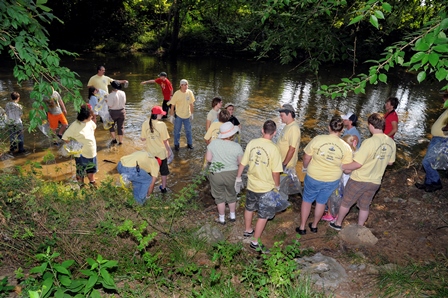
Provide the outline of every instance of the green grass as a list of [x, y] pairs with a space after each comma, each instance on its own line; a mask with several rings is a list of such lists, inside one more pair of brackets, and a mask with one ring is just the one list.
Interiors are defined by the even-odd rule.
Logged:
[[[14, 172], [0, 173], [0, 217], [4, 222], [1, 227], [2, 236], [11, 240], [0, 242], [1, 260], [6, 266], [6, 260], [11, 260], [26, 272], [39, 264], [34, 255], [49, 251], [60, 254], [54, 261], [59, 264], [67, 260], [74, 260], [71, 273], [93, 268], [85, 261], [100, 255], [105, 259], [117, 261], [118, 265], [109, 271], [117, 286], [117, 290], [110, 290], [106, 297], [172, 297], [173, 293], [181, 297], [326, 297], [323, 292], [314, 290], [310, 281], [302, 278], [294, 258], [310, 253], [299, 248], [300, 242], [288, 239], [290, 244], [283, 243], [286, 237], [285, 232], [278, 235], [271, 255], [258, 256], [245, 251], [241, 242], [223, 241], [212, 245], [195, 234], [204, 225], [197, 217], [201, 208], [197, 198], [198, 189], [204, 183], [201, 177], [194, 178], [190, 185], [178, 193], [162, 197], [154, 195], [147, 204], [140, 206], [135, 203], [131, 191], [117, 186], [113, 178], [106, 179], [96, 188], [75, 188], [69, 183], [44, 181], [38, 166], [28, 171], [19, 168]], [[17, 279], [17, 283], [22, 287], [22, 297], [27, 297], [28, 290], [42, 289], [42, 278], [36, 274], [28, 274]]]
[[378, 283], [381, 294], [381, 297], [448, 297], [448, 261], [447, 257], [443, 255], [439, 257], [437, 261], [424, 264], [418, 264], [412, 263], [406, 266], [398, 267], [394, 269], [381, 271], [378, 277]]

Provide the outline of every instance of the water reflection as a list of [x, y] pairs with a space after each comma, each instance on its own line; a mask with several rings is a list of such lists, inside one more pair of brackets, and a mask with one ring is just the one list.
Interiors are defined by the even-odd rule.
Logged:
[[[265, 63], [234, 60], [219, 60], [211, 58], [183, 59], [174, 62], [164, 61], [141, 54], [116, 57], [109, 55], [97, 55], [87, 54], [75, 60], [66, 60], [63, 64], [78, 73], [84, 85], [95, 72], [98, 64], [106, 65], [106, 75], [119, 79], [129, 80], [129, 87], [124, 90], [127, 96], [127, 118], [125, 122], [125, 146], [115, 151], [111, 150], [108, 145], [109, 133], [100, 127], [96, 134], [100, 148], [107, 159], [117, 161], [123, 155], [144, 147], [139, 139], [141, 124], [146, 121], [153, 105], [161, 104], [162, 96], [159, 86], [155, 84], [140, 85], [141, 81], [155, 78], [160, 71], [166, 71], [176, 91], [181, 78], [189, 79], [189, 87], [195, 93], [196, 99], [193, 125], [194, 151], [181, 148], [171, 167], [173, 174], [170, 178], [172, 183], [182, 184], [200, 171], [206, 146], [204, 140], [206, 116], [211, 107], [211, 99], [216, 96], [222, 97], [224, 103], [231, 102], [235, 103], [235, 114], [242, 124], [242, 140], [243, 146], [252, 139], [260, 136], [260, 129], [265, 120], [272, 119], [282, 128], [277, 109], [283, 104], [288, 103], [297, 108], [296, 118], [302, 128], [302, 149], [315, 135], [327, 133], [327, 126], [330, 119], [335, 113], [355, 112], [359, 118], [359, 129], [364, 138], [369, 136], [366, 120], [370, 113], [384, 111], [384, 102], [388, 96], [396, 96], [401, 101], [397, 110], [400, 121], [396, 139], [398, 146], [398, 163], [403, 165], [421, 155], [427, 144], [420, 141], [427, 136], [430, 126], [440, 113], [441, 101], [438, 91], [440, 86], [428, 83], [413, 85], [414, 76], [405, 73], [389, 74], [387, 85], [382, 84], [368, 88], [365, 95], [351, 95], [346, 99], [333, 100], [316, 94], [317, 83], [314, 76], [296, 74], [287, 67]], [[29, 96], [32, 86], [30, 82], [26, 82], [19, 86], [13, 82], [17, 81], [11, 76], [13, 65], [9, 64], [0, 70], [0, 104], [4, 107], [12, 91], [18, 91], [26, 110], [33, 104]], [[56, 151], [40, 133], [26, 134], [25, 146], [36, 152], [33, 158], [40, 159], [47, 148]], [[322, 84], [333, 84], [342, 76], [347, 76], [342, 69], [323, 70], [320, 79]], [[77, 114], [68, 106], [68, 121], [72, 122]], [[171, 123], [166, 123], [171, 134], [171, 145], [173, 140]], [[181, 146], [185, 147], [185, 137], [182, 132]], [[107, 173], [113, 166], [104, 165]], [[87, 100], [87, 87], [82, 94]], [[18, 164], [27, 158], [17, 158]], [[3, 162], [2, 167], [9, 166]]]

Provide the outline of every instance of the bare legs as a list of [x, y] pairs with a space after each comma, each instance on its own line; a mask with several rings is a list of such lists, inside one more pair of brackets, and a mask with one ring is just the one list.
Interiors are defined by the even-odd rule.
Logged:
[[[304, 201], [302, 201], [301, 210], [301, 219], [300, 228], [301, 230], [305, 230], [308, 219], [311, 209], [312, 204]], [[325, 204], [322, 204], [316, 203], [314, 214], [314, 219], [312, 225], [313, 228], [316, 228], [325, 210]]]
[[[259, 242], [258, 241], [261, 237], [261, 235], [267, 223], [267, 219], [258, 218], [255, 228], [254, 236], [255, 241]], [[244, 216], [245, 222], [245, 232], [249, 232], [253, 231], [252, 227], [252, 223], [253, 213], [252, 211], [245, 210]]]

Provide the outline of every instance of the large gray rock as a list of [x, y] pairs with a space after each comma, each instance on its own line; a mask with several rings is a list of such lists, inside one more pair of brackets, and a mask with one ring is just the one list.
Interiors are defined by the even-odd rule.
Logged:
[[341, 282], [345, 282], [347, 278], [347, 274], [344, 268], [333, 258], [325, 256], [320, 253], [318, 253], [311, 257], [306, 257], [300, 258], [296, 260], [299, 265], [301, 269], [301, 273], [309, 275], [312, 281], [317, 285], [327, 289], [328, 288], [336, 288]]
[[198, 230], [195, 234], [196, 235], [200, 238], [204, 238], [207, 242], [212, 244], [221, 241], [225, 240], [225, 238], [223, 234], [218, 228], [207, 223]]
[[375, 237], [368, 228], [355, 224], [351, 224], [351, 225], [344, 227], [339, 234], [339, 237], [344, 241], [356, 246], [373, 246], [378, 242], [378, 238]]

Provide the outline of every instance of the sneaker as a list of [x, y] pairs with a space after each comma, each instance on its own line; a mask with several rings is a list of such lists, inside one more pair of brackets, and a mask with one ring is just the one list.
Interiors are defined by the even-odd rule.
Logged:
[[162, 185], [159, 185], [159, 190], [160, 188], [161, 193], [167, 193], [167, 189], [166, 188], [162, 188]]
[[336, 218], [334, 217], [328, 212], [322, 216], [321, 220], [328, 221], [332, 221]]
[[123, 143], [122, 142], [118, 142], [118, 145], [122, 145]]
[[416, 188], [421, 189], [425, 189], [427, 185], [423, 183], [415, 183]]
[[236, 218], [230, 218], [229, 216], [228, 220], [231, 222], [236, 222]]
[[187, 145], [188, 149], [194, 150], [192, 149], [194, 149], [193, 145], [189, 144]]
[[255, 244], [252, 242], [250, 242], [250, 248], [251, 248], [264, 254], [268, 254], [270, 253], [269, 249], [264, 246], [265, 245], [259, 244], [260, 243]]
[[227, 223], [225, 221], [223, 222], [218, 219], [220, 218], [215, 218], [215, 222], [221, 224], [221, 225], [225, 225]]
[[115, 139], [111, 141], [111, 144], [117, 144], [118, 143], [116, 139]]
[[429, 184], [431, 185], [427, 185], [425, 189], [424, 188], [425, 192], [432, 192], [442, 189], [442, 185], [440, 184]]
[[175, 151], [179, 151], [179, 145], [175, 145], [174, 148]]
[[243, 234], [244, 237], [250, 237], [254, 235], [254, 230], [250, 231], [252, 232], [246, 232], [246, 230]]
[[329, 226], [334, 229], [338, 231], [340, 231], [342, 228], [343, 227], [335, 224], [337, 223], [331, 222], [330, 222]]

